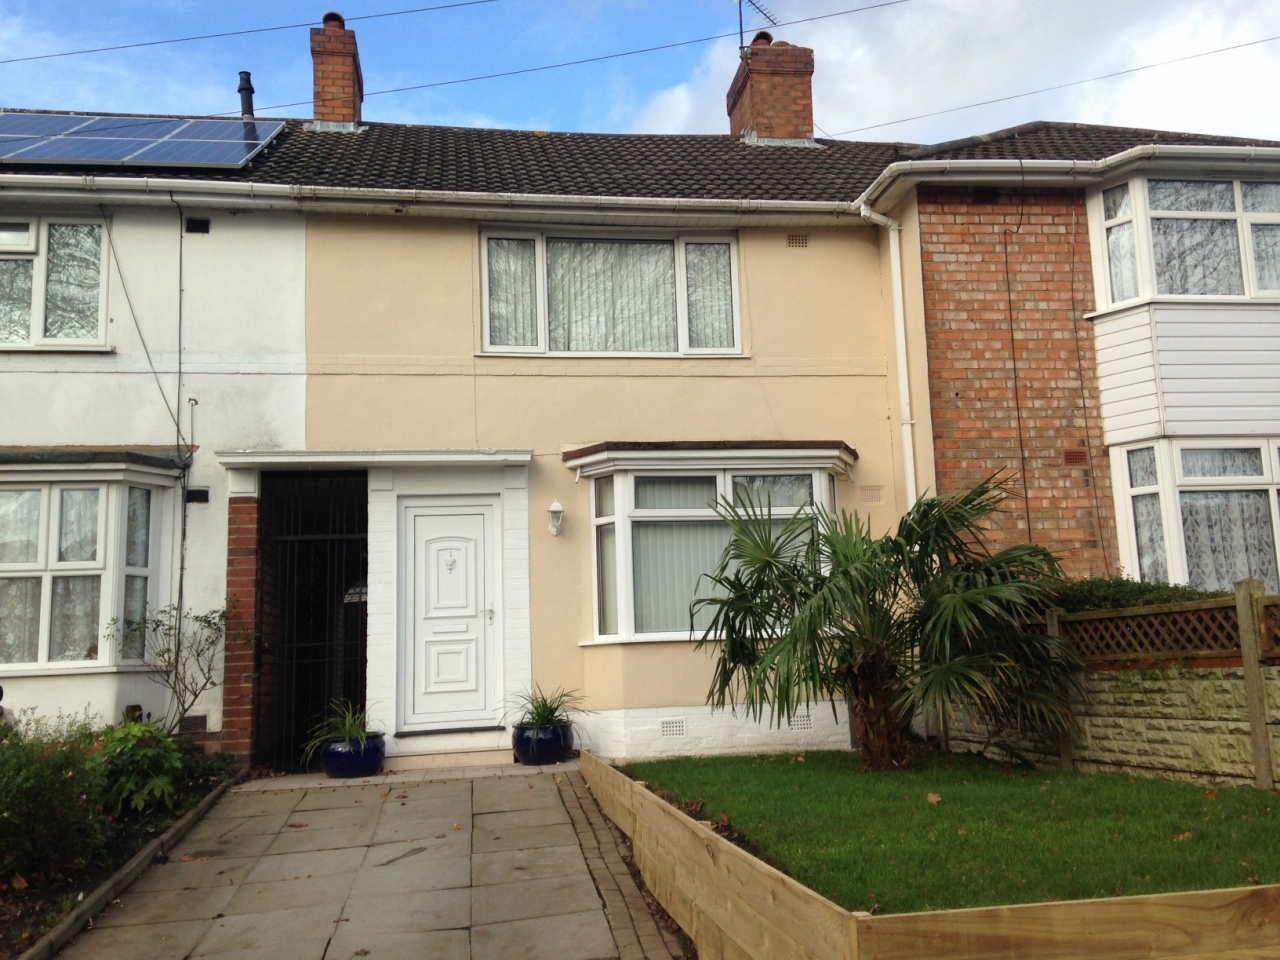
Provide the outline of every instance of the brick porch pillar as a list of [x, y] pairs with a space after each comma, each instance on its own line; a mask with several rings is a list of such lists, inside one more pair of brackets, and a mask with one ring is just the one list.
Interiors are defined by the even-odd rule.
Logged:
[[257, 672], [256, 659], [259, 629], [259, 502], [257, 496], [232, 496], [229, 500], [228, 535], [227, 598], [228, 619], [223, 694], [223, 724], [221, 750], [233, 755], [241, 768], [247, 769], [251, 761], [254, 736], [254, 715]]

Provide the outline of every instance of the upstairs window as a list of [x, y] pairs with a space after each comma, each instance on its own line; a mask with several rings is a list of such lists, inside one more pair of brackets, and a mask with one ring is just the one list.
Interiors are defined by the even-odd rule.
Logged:
[[1105, 276], [1112, 304], [1117, 304], [1143, 296], [1177, 297], [1280, 298], [1280, 183], [1224, 180], [1151, 179], [1130, 181], [1101, 191], [1101, 242], [1107, 258]]
[[52, 347], [101, 342], [105, 300], [105, 257], [104, 226], [101, 221], [78, 221], [44, 218], [22, 218], [0, 214], [0, 348], [31, 345]]
[[561, 236], [550, 234], [485, 233], [482, 237], [482, 277], [484, 289], [485, 351], [503, 353], [687, 355], [740, 352], [736, 272], [736, 242], [730, 237], [631, 238]]

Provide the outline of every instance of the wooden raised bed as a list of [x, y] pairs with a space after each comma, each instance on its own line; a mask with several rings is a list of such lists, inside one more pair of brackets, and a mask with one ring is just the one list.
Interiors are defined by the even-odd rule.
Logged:
[[1017, 905], [877, 916], [847, 911], [717, 835], [585, 750], [580, 769], [604, 813], [631, 837], [636, 862], [649, 889], [697, 945], [702, 960], [925, 960], [1153, 960], [1157, 958], [1280, 958], [1280, 885], [1106, 899]]

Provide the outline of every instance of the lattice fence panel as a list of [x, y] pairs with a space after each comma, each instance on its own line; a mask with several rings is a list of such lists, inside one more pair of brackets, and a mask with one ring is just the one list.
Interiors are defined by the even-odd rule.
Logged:
[[1073, 643], [1083, 661], [1139, 661], [1230, 656], [1239, 651], [1239, 633], [1237, 611], [1234, 605], [1211, 608], [1072, 620], [1061, 618], [1059, 633]]
[[1280, 656], [1280, 604], [1265, 604], [1262, 609], [1261, 626], [1262, 641], [1261, 646], [1263, 655], [1272, 657]]

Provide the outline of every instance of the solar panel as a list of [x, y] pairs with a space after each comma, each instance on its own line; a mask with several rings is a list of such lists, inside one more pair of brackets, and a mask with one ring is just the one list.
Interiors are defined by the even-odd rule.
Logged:
[[0, 112], [0, 163], [31, 163], [189, 166], [240, 168], [259, 153], [284, 127], [283, 121], [138, 117], [110, 117]]

